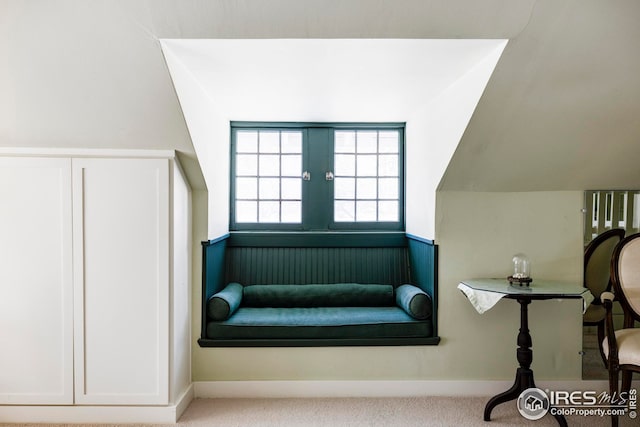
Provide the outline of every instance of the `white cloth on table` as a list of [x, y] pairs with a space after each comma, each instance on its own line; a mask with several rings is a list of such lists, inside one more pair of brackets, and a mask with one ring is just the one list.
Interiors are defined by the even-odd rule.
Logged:
[[479, 290], [475, 290], [468, 286], [462, 283], [460, 283], [457, 288], [462, 291], [473, 306], [477, 311], [477, 312], [481, 314], [493, 307], [499, 300], [503, 298], [506, 294], [488, 291]]
[[[492, 308], [498, 301], [507, 295], [506, 293], [474, 289], [468, 286], [463, 283], [459, 283], [457, 287], [461, 290], [479, 314], [481, 314]], [[583, 302], [583, 315], [589, 306], [594, 301], [594, 296], [586, 289], [581, 295]]]

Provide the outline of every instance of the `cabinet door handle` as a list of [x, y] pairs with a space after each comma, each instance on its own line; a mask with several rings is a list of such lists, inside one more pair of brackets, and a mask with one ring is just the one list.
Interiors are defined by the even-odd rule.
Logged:
[[334, 180], [334, 176], [333, 172], [329, 171], [328, 170], [325, 174], [325, 177], [326, 181], [332, 181]]
[[302, 175], [302, 179], [305, 181], [310, 181], [311, 179], [311, 173], [307, 171], [304, 171]]

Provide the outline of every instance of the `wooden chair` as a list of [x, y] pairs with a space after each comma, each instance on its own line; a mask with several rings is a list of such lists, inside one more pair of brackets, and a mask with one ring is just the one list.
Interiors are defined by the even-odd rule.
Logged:
[[[608, 364], [610, 390], [611, 395], [618, 392], [618, 382], [619, 374], [622, 373], [622, 383], [619, 396], [628, 397], [634, 372], [640, 372], [640, 328], [634, 328], [634, 323], [640, 320], [640, 233], [629, 236], [621, 241], [614, 251], [611, 266], [611, 278], [615, 295], [610, 292], [604, 292], [600, 297], [605, 308], [606, 338], [603, 344], [603, 348]], [[612, 303], [614, 299], [618, 300], [622, 307], [624, 315], [623, 328], [617, 331], [614, 330], [612, 310]], [[617, 415], [612, 415], [612, 426], [618, 426], [618, 419]]]
[[625, 233], [625, 229], [613, 229], [602, 233], [592, 240], [585, 249], [584, 256], [584, 286], [590, 290], [594, 297], [594, 301], [587, 309], [583, 316], [583, 326], [597, 326], [597, 335], [599, 348], [601, 357], [606, 368], [607, 363], [602, 344], [604, 339], [605, 319], [605, 310], [601, 302], [600, 297], [603, 292], [610, 291], [611, 287], [611, 266], [612, 256], [615, 248], [624, 237]]

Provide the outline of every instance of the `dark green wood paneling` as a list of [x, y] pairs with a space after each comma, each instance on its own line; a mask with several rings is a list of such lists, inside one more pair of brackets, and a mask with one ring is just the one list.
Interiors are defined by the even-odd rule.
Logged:
[[329, 222], [333, 215], [333, 186], [331, 182], [325, 180], [325, 172], [333, 170], [332, 147], [327, 146], [333, 132], [327, 128], [311, 128], [307, 130], [308, 142], [305, 157], [307, 171], [311, 173], [311, 179], [303, 183], [303, 221], [305, 230], [327, 230]]
[[323, 247], [335, 248], [339, 247], [364, 248], [380, 247], [384, 248], [397, 247], [407, 247], [407, 240], [404, 232], [279, 232], [234, 232], [229, 235], [228, 247], [291, 247], [298, 247], [305, 248], [314, 247], [318, 248]]
[[437, 270], [437, 246], [431, 241], [407, 234], [408, 248], [408, 254], [410, 270], [411, 283], [421, 288], [431, 296], [433, 304], [433, 330], [434, 336], [438, 336], [437, 323], [438, 293], [437, 278], [438, 277]]
[[202, 252], [203, 256], [202, 267], [202, 322], [201, 337], [205, 339], [206, 327], [206, 303], [209, 297], [222, 289], [226, 286], [224, 269], [225, 265], [225, 257], [228, 234], [215, 240], [202, 242]]
[[230, 124], [232, 128], [252, 128], [256, 129], [265, 128], [289, 128], [293, 129], [306, 128], [325, 128], [348, 129], [402, 129], [406, 126], [406, 122], [392, 122], [378, 123], [356, 122], [258, 122], [236, 121], [231, 121]]
[[397, 286], [409, 282], [407, 249], [402, 247], [382, 248], [285, 248], [233, 247], [228, 247], [226, 257], [226, 282], [238, 282], [245, 285], [252, 284], [370, 283], [390, 284]]

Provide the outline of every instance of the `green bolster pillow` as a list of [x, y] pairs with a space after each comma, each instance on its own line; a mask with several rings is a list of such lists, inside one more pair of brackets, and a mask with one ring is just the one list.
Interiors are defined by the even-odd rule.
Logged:
[[429, 318], [432, 313], [432, 304], [429, 295], [414, 285], [405, 284], [396, 288], [396, 304], [405, 310], [405, 312], [416, 319], [423, 320]]
[[338, 284], [308, 284], [302, 285], [294, 284], [290, 285], [276, 284], [255, 285], [245, 286], [243, 296], [243, 306], [250, 307], [282, 307], [287, 308], [300, 307], [304, 308], [311, 307], [362, 307], [391, 306], [395, 305], [393, 289], [392, 285], [372, 284], [342, 283]]
[[210, 318], [214, 320], [226, 320], [234, 313], [241, 303], [243, 294], [243, 286], [238, 283], [232, 282], [227, 285], [223, 290], [210, 297], [207, 306], [207, 312]]

